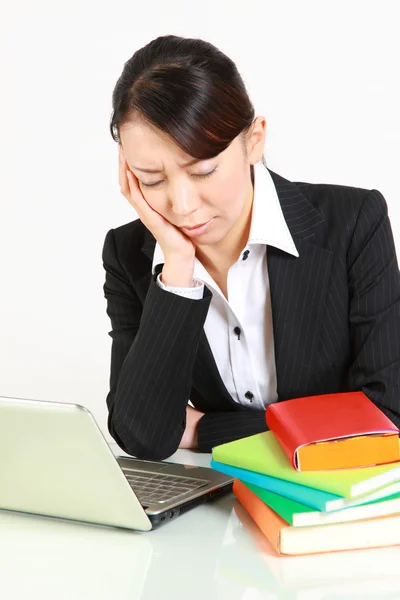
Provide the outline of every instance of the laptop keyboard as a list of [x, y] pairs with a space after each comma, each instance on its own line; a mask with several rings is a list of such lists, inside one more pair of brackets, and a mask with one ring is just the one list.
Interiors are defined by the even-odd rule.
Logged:
[[188, 478], [181, 476], [163, 475], [165, 474], [140, 471], [135, 471], [127, 469], [122, 469], [133, 490], [141, 503], [149, 505], [155, 502], [168, 502], [187, 492], [192, 491], [209, 483], [207, 480]]

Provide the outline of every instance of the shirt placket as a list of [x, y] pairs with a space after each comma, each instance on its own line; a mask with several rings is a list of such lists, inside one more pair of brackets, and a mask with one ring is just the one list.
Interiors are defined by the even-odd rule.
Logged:
[[229, 269], [227, 285], [228, 291], [228, 297], [233, 299], [227, 306], [227, 316], [229, 328], [229, 341], [232, 375], [237, 395], [239, 402], [247, 407], [255, 408], [259, 408], [261, 401], [251, 362], [249, 345], [244, 324], [246, 315], [249, 308], [243, 305], [244, 299], [243, 288], [247, 285], [245, 268], [246, 268], [244, 257], [248, 257], [249, 253], [247, 248], [236, 263]]

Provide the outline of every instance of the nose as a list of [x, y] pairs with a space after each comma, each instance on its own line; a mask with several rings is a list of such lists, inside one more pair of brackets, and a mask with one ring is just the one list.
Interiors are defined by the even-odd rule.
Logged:
[[182, 185], [171, 192], [170, 197], [170, 206], [173, 214], [179, 217], [186, 217], [199, 209], [201, 205], [201, 201], [194, 190], [189, 186]]

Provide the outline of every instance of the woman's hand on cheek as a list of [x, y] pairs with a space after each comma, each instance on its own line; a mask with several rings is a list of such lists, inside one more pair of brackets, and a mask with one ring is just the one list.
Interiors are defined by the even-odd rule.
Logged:
[[172, 224], [149, 205], [142, 193], [137, 179], [130, 169], [125, 159], [120, 145], [119, 147], [119, 180], [121, 192], [135, 210], [143, 224], [153, 235], [158, 242], [166, 258], [183, 258], [192, 259], [195, 254], [195, 247], [190, 239], [181, 232], [177, 227]]

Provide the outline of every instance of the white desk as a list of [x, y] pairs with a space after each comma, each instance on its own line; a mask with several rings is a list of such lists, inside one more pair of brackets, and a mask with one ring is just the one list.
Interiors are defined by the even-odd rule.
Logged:
[[[282, 599], [289, 600], [342, 600], [352, 598], [363, 600], [379, 598], [400, 599], [400, 547], [300, 557], [279, 558], [232, 494], [207, 505], [198, 507], [156, 530], [146, 533], [135, 532], [13, 512], [0, 511], [0, 582], [1, 598], [5, 600], [179, 600], [183, 599], [202, 600], [224, 599], [235, 600]], [[169, 460], [209, 467], [210, 455], [179, 451]], [[115, 444], [110, 444], [114, 454], [125, 455]]]

